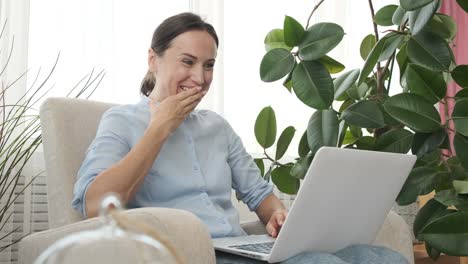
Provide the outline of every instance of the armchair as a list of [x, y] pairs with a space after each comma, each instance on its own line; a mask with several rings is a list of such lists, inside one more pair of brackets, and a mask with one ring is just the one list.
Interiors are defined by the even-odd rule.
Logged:
[[[42, 105], [40, 111], [48, 189], [48, 218], [50, 229], [27, 236], [19, 243], [19, 264], [31, 263], [50, 245], [61, 238], [69, 234], [85, 230], [94, 229], [101, 224], [98, 218], [83, 220], [81, 216], [71, 208], [72, 193], [76, 175], [90, 143], [94, 138], [101, 116], [112, 104], [79, 99], [63, 98], [49, 98]], [[193, 263], [201, 263], [206, 264], [215, 263], [214, 252], [210, 236], [207, 229], [197, 217], [189, 212], [167, 208], [140, 208], [124, 211], [129, 218], [144, 222], [166, 235], [176, 247], [185, 259]], [[414, 263], [411, 233], [402, 218], [393, 212], [390, 212], [373, 244], [386, 246], [399, 252], [407, 258], [410, 263]], [[257, 219], [254, 213], [249, 212], [245, 205], [237, 202], [233, 194], [233, 200], [239, 210], [244, 229], [250, 234], [265, 233], [265, 227]]]

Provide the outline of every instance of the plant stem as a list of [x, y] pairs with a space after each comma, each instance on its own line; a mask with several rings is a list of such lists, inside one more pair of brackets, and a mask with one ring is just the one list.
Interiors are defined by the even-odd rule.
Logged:
[[325, 0], [320, 0], [319, 3], [316, 4], [313, 9], [310, 15], [309, 15], [305, 29], [307, 29], [309, 26], [310, 20], [312, 16], [314, 13], [318, 8], [324, 1]]
[[[371, 17], [374, 30], [375, 37], [377, 43], [379, 40], [379, 36], [378, 32], [377, 25], [374, 20], [375, 14], [375, 13], [373, 5], [372, 0], [368, 0], [369, 6], [371, 13]], [[382, 76], [380, 71], [381, 67], [381, 65], [379, 61], [377, 64], [376, 78], [377, 88], [377, 94], [379, 95], [383, 90], [381, 87], [381, 82]]]
[[282, 166], [285, 164], [280, 163], [276, 160], [272, 158], [266, 153], [266, 149], [264, 149], [264, 154], [266, 157], [266, 159], [270, 160], [272, 163], [272, 165], [277, 165]]
[[389, 75], [390, 74], [387, 86], [387, 93], [385, 94], [389, 95], [389, 91], [391, 87], [391, 83], [393, 72], [394, 64], [396, 56], [396, 52], [395, 51], [391, 58], [392, 62], [391, 61], [390, 71]]

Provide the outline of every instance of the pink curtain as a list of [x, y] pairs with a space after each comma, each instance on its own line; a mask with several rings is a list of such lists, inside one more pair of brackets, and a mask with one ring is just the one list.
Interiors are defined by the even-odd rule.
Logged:
[[[457, 25], [457, 29], [458, 31], [452, 46], [457, 65], [468, 64], [468, 48], [466, 48], [466, 43], [468, 43], [468, 14], [457, 4], [455, 0], [446, 0], [442, 2], [440, 12], [453, 17]], [[448, 112], [450, 117], [453, 110], [454, 104], [453, 98], [457, 92], [461, 89], [455, 82], [450, 82], [447, 88], [446, 99], [447, 105], [440, 104], [440, 110], [442, 121], [444, 122], [446, 121], [445, 114], [445, 107], [448, 107]], [[452, 154], [455, 155], [455, 152], [453, 146], [453, 141], [454, 133], [449, 130], [449, 134], [451, 145]], [[450, 128], [454, 129], [453, 122], [450, 122]]]

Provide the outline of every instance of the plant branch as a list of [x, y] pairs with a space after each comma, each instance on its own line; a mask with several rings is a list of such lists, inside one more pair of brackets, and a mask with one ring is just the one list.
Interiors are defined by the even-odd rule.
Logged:
[[[375, 14], [374, 8], [373, 5], [372, 0], [368, 0], [369, 6], [371, 13], [371, 17], [374, 30], [375, 37], [377, 43], [379, 40], [379, 36], [378, 32], [377, 25], [374, 20]], [[381, 67], [380, 62], [378, 62], [377, 65], [377, 80], [376, 80], [379, 85], [380, 82], [380, 76], [379, 71]]]
[[306, 26], [305, 30], [306, 29], [309, 27], [310, 20], [312, 16], [314, 13], [318, 8], [324, 1], [325, 0], [320, 0], [319, 3], [316, 4], [313, 9], [311, 13], [308, 18]]

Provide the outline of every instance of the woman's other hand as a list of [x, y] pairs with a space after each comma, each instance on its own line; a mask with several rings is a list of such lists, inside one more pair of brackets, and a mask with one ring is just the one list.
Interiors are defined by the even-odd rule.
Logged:
[[266, 229], [269, 235], [276, 238], [278, 234], [286, 219], [288, 212], [286, 209], [279, 209], [274, 212], [271, 216], [266, 226]]
[[156, 102], [150, 99], [150, 107], [151, 117], [150, 126], [155, 125], [163, 129], [169, 134], [179, 127], [189, 113], [193, 111], [206, 93], [205, 89], [202, 92], [202, 87], [197, 86], [171, 96], [169, 96], [166, 98], [157, 106]]

